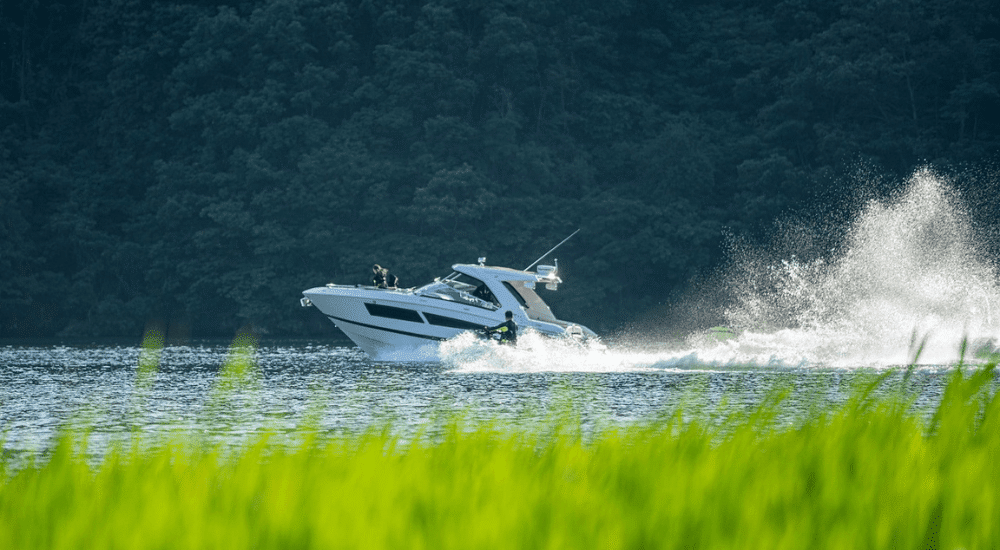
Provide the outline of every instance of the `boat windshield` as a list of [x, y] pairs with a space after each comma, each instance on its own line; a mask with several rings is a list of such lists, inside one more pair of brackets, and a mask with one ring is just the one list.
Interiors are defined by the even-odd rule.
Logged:
[[526, 285], [524, 281], [504, 281], [504, 285], [518, 301], [529, 318], [535, 320], [553, 323], [557, 322], [556, 318], [549, 307], [536, 292]]
[[462, 273], [453, 272], [446, 277], [421, 287], [414, 292], [418, 295], [455, 302], [491, 310], [499, 309], [500, 304], [484, 282], [478, 279]]

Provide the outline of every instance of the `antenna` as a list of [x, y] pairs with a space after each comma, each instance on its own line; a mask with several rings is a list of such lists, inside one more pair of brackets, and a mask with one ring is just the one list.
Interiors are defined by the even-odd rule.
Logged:
[[570, 235], [564, 239], [558, 244], [540, 257], [532, 263], [527, 267], [521, 271], [526, 271], [530, 269], [543, 259], [554, 251], [580, 231], [579, 228]]

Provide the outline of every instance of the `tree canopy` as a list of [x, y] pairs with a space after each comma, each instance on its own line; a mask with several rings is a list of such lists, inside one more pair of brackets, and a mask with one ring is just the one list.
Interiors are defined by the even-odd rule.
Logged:
[[583, 230], [558, 253], [567, 285], [550, 299], [559, 315], [610, 331], [659, 305], [721, 260], [723, 233], [749, 234], [820, 192], [835, 191], [838, 174], [860, 160], [901, 175], [921, 163], [979, 162], [1000, 152], [1000, 22], [989, 0], [802, 0], [677, 2], [644, 0], [473, 0], [258, 0], [205, 2], [192, 0], [16, 0], [0, 6], [0, 335], [137, 335], [150, 320], [187, 327], [193, 335], [224, 335], [247, 323], [276, 335], [321, 334], [330, 330], [323, 318], [298, 308], [299, 291], [328, 282], [364, 282], [373, 262], [388, 264], [408, 287], [443, 274], [450, 265], [486, 255], [493, 264], [522, 267], [577, 228]]

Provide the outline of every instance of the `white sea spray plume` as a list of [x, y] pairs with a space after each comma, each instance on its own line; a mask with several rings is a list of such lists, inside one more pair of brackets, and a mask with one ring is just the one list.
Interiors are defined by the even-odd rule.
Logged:
[[740, 267], [731, 271], [746, 278], [728, 281], [736, 291], [734, 303], [725, 312], [728, 324], [737, 330], [737, 336], [727, 341], [698, 346], [698, 354], [710, 361], [724, 360], [760, 364], [764, 362], [841, 367], [902, 365], [913, 359], [915, 341], [924, 343], [919, 361], [928, 365], [957, 361], [960, 342], [965, 338], [978, 343], [1000, 336], [1000, 325], [994, 310], [1000, 302], [996, 266], [983, 248], [986, 237], [976, 230], [960, 198], [946, 179], [925, 168], [913, 173], [902, 192], [888, 200], [869, 200], [850, 223], [839, 249], [805, 261], [792, 254], [779, 261], [759, 251], [747, 250], [739, 257]]

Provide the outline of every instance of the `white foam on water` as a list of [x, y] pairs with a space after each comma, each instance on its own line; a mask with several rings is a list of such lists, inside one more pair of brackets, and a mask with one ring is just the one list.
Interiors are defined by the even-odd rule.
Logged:
[[[459, 372], [525, 372], [626, 372], [630, 371], [753, 368], [878, 368], [911, 364], [918, 352], [919, 365], [946, 365], [958, 362], [963, 339], [971, 344], [965, 359], [974, 360], [972, 352], [981, 344], [1000, 342], [1000, 288], [995, 260], [986, 253], [987, 237], [978, 233], [957, 193], [946, 179], [926, 168], [915, 171], [901, 191], [891, 198], [864, 202], [843, 230], [837, 249], [816, 254], [814, 236], [829, 229], [820, 225], [781, 229], [794, 234], [784, 235], [783, 257], [766, 248], [736, 247], [721, 282], [730, 299], [724, 315], [733, 335], [724, 339], [705, 331], [692, 334], [681, 344], [646, 346], [647, 352], [611, 345], [607, 350], [526, 334], [515, 348], [505, 348], [464, 336], [441, 345], [440, 360]], [[804, 242], [802, 254], [787, 250], [787, 242]]]
[[613, 353], [609, 353], [604, 345], [596, 341], [580, 341], [570, 338], [552, 338], [543, 336], [534, 330], [526, 329], [519, 336], [517, 346], [502, 345], [490, 340], [484, 340], [471, 333], [464, 333], [441, 344], [439, 350], [441, 362], [453, 372], [509, 372], [513, 373], [534, 372], [614, 372], [630, 368], [622, 366], [622, 358]]
[[[738, 337], [705, 350], [707, 356], [727, 355], [737, 361], [758, 361], [766, 355], [788, 362], [837, 367], [908, 365], [921, 345], [919, 364], [944, 364], [958, 361], [963, 338], [974, 345], [1000, 337], [1000, 324], [995, 309], [1000, 303], [1000, 287], [995, 262], [985, 252], [985, 238], [976, 231], [962, 202], [947, 181], [926, 168], [914, 172], [903, 192], [889, 200], [867, 202], [850, 224], [839, 251], [804, 262], [790, 256], [778, 264], [758, 265], [742, 271], [757, 276], [733, 283], [738, 289], [736, 302], [725, 314], [730, 325], [741, 330]], [[752, 265], [754, 255], [748, 254], [745, 261]]]
[[596, 340], [580, 341], [570, 338], [557, 338], [547, 337], [529, 329], [519, 336], [516, 348], [483, 340], [470, 333], [466, 333], [442, 343], [439, 348], [440, 360], [451, 372], [464, 373], [486, 372], [493, 373], [569, 372], [600, 373], [686, 371], [710, 371], [734, 366], [729, 360], [716, 361], [700, 354], [698, 350], [689, 349], [679, 350], [660, 349], [632, 350], [606, 345]]

